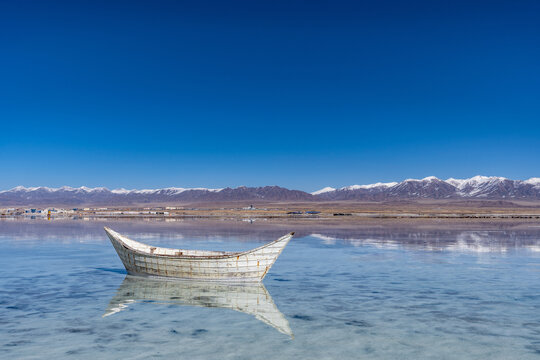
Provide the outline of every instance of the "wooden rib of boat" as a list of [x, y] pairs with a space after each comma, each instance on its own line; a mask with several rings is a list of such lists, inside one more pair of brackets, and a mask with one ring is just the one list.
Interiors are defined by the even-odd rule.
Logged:
[[162, 304], [169, 305], [192, 306], [229, 309], [248, 314], [274, 328], [280, 332], [289, 336], [294, 337], [288, 321], [275, 305], [270, 295], [262, 283], [230, 284], [214, 282], [182, 281], [170, 281], [131, 276], [127, 275], [117, 291], [115, 296], [111, 299], [103, 317], [109, 316], [125, 310], [131, 305], [138, 302], [146, 302], [158, 305]]
[[242, 281], [261, 282], [291, 238], [295, 233], [290, 233], [274, 241], [254, 249], [242, 252], [230, 252], [174, 249], [150, 246], [130, 239], [105, 226], [105, 231], [129, 274], [207, 281], [226, 281], [233, 282]]

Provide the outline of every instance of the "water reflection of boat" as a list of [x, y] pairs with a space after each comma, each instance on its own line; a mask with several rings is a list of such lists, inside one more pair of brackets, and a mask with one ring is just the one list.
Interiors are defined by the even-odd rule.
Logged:
[[252, 315], [259, 320], [273, 327], [282, 333], [294, 337], [286, 317], [279, 311], [265, 287], [261, 283], [246, 285], [237, 284], [235, 285], [210, 282], [180, 281], [168, 281], [127, 275], [123, 282], [118, 289], [116, 294], [111, 300], [105, 312], [104, 317], [117, 313], [125, 309], [131, 304], [138, 302], [154, 302], [158, 304], [171, 304], [230, 309]]
[[105, 231], [128, 272], [134, 275], [145, 275], [214, 281], [247, 281], [260, 282], [265, 276], [294, 234], [290, 233], [274, 241], [254, 249], [242, 252], [231, 252], [173, 249], [150, 246], [130, 239], [106, 227]]

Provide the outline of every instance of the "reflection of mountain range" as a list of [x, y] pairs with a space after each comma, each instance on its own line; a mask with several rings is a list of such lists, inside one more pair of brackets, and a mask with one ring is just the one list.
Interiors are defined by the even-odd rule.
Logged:
[[517, 199], [540, 200], [540, 178], [533, 178], [524, 181], [495, 177], [476, 176], [469, 179], [453, 179], [441, 180], [435, 177], [429, 177], [422, 179], [408, 179], [401, 182], [381, 183], [366, 185], [354, 185], [336, 189], [328, 187], [312, 193], [296, 190], [291, 190], [277, 186], [227, 188], [221, 189], [191, 188], [174, 188], [135, 190], [79, 187], [81, 188], [63, 187], [59, 188], [37, 187], [18, 187], [0, 192], [0, 202], [1, 206], [62, 204], [75, 206], [82, 204], [111, 204], [118, 205], [141, 204], [215, 202], [242, 201], [285, 201], [289, 202], [308, 201], [346, 201], [350, 200], [377, 201], [412, 199]]
[[208, 282], [180, 281], [168, 281], [137, 277], [127, 275], [116, 294], [111, 300], [103, 316], [105, 317], [122, 311], [135, 302], [151, 302], [155, 304], [172, 304], [213, 308], [226, 308], [252, 315], [257, 319], [271, 326], [280, 332], [293, 337], [292, 331], [287, 320], [282, 313], [278, 310], [266, 288], [261, 283], [252, 285], [231, 285]]
[[[300, 242], [307, 244], [320, 243], [339, 246], [346, 245], [357, 245], [398, 246], [431, 250], [477, 248], [501, 249], [540, 248], [540, 226], [537, 222], [517, 221], [503, 221], [499, 222], [487, 221], [462, 222], [456, 221], [419, 222], [379, 221], [349, 224], [338, 223], [281, 221], [277, 222], [264, 221], [251, 223], [239, 221], [197, 220], [187, 220], [176, 222], [133, 220], [99, 220], [93, 221], [71, 220], [0, 220], [0, 239], [24, 243], [33, 243], [46, 241], [67, 243], [74, 242], [108, 242], [103, 230], [103, 226], [110, 226], [127, 235], [142, 239], [149, 244], [168, 247], [187, 247], [198, 248], [197, 241], [211, 241], [216, 243], [214, 250], [219, 250], [223, 247], [217, 242], [255, 242], [262, 243], [271, 241], [287, 232], [295, 231], [295, 237], [290, 246]], [[251, 247], [239, 245], [238, 250]]]
[[524, 248], [535, 252], [540, 251], [540, 238], [538, 241], [537, 235], [527, 236], [526, 232], [504, 231], [494, 231], [485, 230], [481, 231], [458, 231], [450, 232], [446, 231], [430, 232], [424, 232], [420, 231], [406, 234], [398, 233], [391, 235], [387, 233], [364, 233], [357, 237], [340, 238], [316, 233], [310, 236], [322, 240], [323, 244], [329, 245], [346, 244], [357, 247], [362, 246], [370, 246], [379, 248], [390, 249], [408, 248], [413, 249], [431, 251], [449, 251], [479, 253], [503, 253], [516, 248]]

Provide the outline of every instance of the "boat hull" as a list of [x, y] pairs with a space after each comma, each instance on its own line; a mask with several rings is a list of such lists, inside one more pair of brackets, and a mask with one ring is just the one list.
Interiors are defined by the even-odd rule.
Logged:
[[[119, 257], [129, 274], [143, 276], [151, 276], [205, 281], [250, 282], [261, 282], [293, 235], [291, 233], [275, 241], [249, 251], [233, 253], [205, 252], [201, 250], [200, 255], [195, 251], [153, 248], [126, 238], [108, 228], [104, 228]], [[173, 253], [179, 254], [188, 253], [191, 255], [163, 255], [152, 253], [146, 253], [148, 248], [153, 249], [152, 252]]]

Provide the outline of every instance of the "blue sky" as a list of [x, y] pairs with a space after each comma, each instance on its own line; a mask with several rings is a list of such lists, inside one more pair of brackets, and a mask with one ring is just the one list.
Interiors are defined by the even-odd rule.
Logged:
[[521, 180], [540, 174], [540, 1], [351, 1], [219, 1], [213, 2], [152, 1], [92, 1], [0, 1], [0, 167], [0, 190], [18, 186], [105, 186], [110, 188], [258, 186], [273, 184], [310, 191], [326, 186], [340, 186], [434, 175], [442, 178], [499, 175]]

